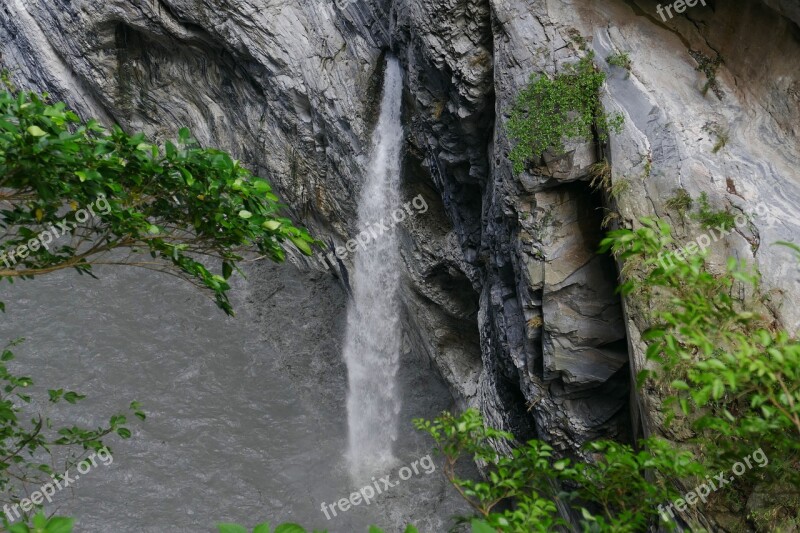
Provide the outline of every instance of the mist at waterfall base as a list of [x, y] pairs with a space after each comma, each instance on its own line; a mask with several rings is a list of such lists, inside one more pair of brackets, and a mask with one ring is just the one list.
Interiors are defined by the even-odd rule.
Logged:
[[[386, 471], [397, 463], [393, 450], [397, 435], [401, 400], [397, 385], [401, 336], [399, 295], [400, 261], [399, 246], [395, 227], [391, 227], [386, 233], [356, 254], [352, 276], [352, 300], [348, 308], [344, 355], [348, 371], [348, 389], [347, 406], [349, 437], [348, 456], [354, 480], [361, 480]], [[365, 231], [399, 207], [400, 168], [403, 131], [401, 120], [402, 86], [402, 71], [398, 60], [388, 57], [386, 67], [380, 114], [372, 139], [372, 151], [358, 205], [358, 230]]]

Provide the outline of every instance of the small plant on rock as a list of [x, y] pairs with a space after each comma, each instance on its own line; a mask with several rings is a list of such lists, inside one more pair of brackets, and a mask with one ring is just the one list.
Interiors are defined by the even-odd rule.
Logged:
[[701, 91], [704, 97], [710, 88], [720, 101], [724, 98], [724, 94], [719, 85], [716, 76], [717, 69], [724, 62], [722, 57], [718, 54], [714, 60], [699, 51], [689, 50], [689, 54], [698, 64], [695, 70], [702, 72], [706, 75], [707, 81]]
[[521, 91], [511, 109], [506, 127], [509, 135], [516, 143], [509, 155], [515, 173], [522, 172], [530, 160], [539, 158], [545, 150], [552, 149], [559, 153], [564, 151], [564, 139], [591, 139], [594, 126], [597, 130], [599, 139], [605, 142], [608, 130], [620, 131], [623, 120], [622, 114], [609, 115], [604, 112], [599, 100], [599, 90], [605, 80], [605, 74], [597, 70], [592, 61], [593, 56], [590, 54], [551, 79], [543, 74], [532, 74], [530, 84]]
[[682, 188], [676, 190], [674, 195], [665, 202], [665, 206], [668, 208], [679, 212], [682, 217], [683, 215], [692, 208], [694, 201], [688, 192]]
[[626, 70], [630, 72], [632, 65], [632, 63], [628, 53], [626, 52], [619, 52], [621, 53], [613, 54], [607, 56], [606, 61], [609, 65], [618, 67]]
[[724, 148], [730, 139], [729, 131], [714, 123], [703, 126], [703, 130], [716, 137], [716, 141], [712, 149], [712, 153], [718, 153], [723, 148]]
[[711, 208], [707, 195], [704, 191], [699, 198], [700, 205], [699, 212], [692, 214], [692, 218], [698, 221], [706, 229], [721, 228], [727, 231], [732, 229], [736, 226], [735, 221], [735, 216], [727, 210], [715, 210]]

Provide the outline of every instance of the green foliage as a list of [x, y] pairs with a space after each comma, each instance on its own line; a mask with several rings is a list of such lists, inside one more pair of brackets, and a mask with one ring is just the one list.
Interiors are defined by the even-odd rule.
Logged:
[[[527, 448], [515, 449], [511, 457], [499, 456], [491, 444], [514, 438], [511, 434], [485, 427], [482, 418], [476, 410], [468, 410], [457, 418], [446, 412], [433, 421], [414, 420], [415, 427], [429, 434], [435, 441], [437, 451], [445, 457], [442, 472], [482, 520], [472, 522], [474, 530], [480, 531], [488, 525], [491, 531], [501, 527], [505, 531], [547, 531], [564, 523], [557, 516], [556, 507], [551, 498], [553, 491], [548, 477], [553, 471], [551, 466], [552, 448], [538, 441], [531, 441]], [[475, 481], [459, 477], [455, 467], [461, 457], [467, 457], [487, 466], [487, 481]], [[495, 508], [511, 501], [517, 501], [515, 509], [495, 512]], [[462, 517], [461, 521], [469, 521], [470, 517]]]
[[70, 518], [54, 516], [48, 519], [44, 514], [38, 513], [33, 519], [32, 526], [22, 523], [13, 525], [8, 528], [9, 533], [71, 533], [73, 528], [74, 519]]
[[674, 195], [665, 202], [665, 207], [678, 211], [682, 216], [692, 208], [694, 202], [692, 198], [686, 190], [682, 188], [676, 190]]
[[621, 178], [614, 181], [613, 179], [610, 165], [606, 159], [592, 165], [589, 170], [591, 179], [590, 186], [596, 190], [603, 191], [611, 198], [616, 200], [630, 188], [630, 183], [627, 179]]
[[610, 65], [626, 69], [627, 71], [631, 71], [632, 64], [631, 60], [627, 52], [620, 52], [620, 53], [608, 55], [605, 61]]
[[713, 123], [704, 125], [703, 130], [716, 137], [716, 140], [711, 152], [717, 154], [721, 149], [725, 147], [730, 138], [730, 134], [728, 130], [717, 124]]
[[689, 49], [689, 54], [698, 64], [695, 70], [702, 72], [706, 75], [707, 81], [702, 90], [702, 94], [705, 96], [710, 88], [720, 101], [724, 98], [724, 94], [719, 85], [716, 77], [716, 73], [720, 65], [724, 62], [722, 57], [719, 54], [713, 59], [699, 51]]
[[[474, 410], [469, 410], [458, 417], [445, 413], [433, 421], [415, 420], [415, 426], [430, 435], [435, 441], [437, 450], [444, 458], [443, 472], [484, 523], [492, 527], [488, 531], [507, 531], [511, 532], [550, 531], [567, 525], [558, 515], [554, 501], [558, 500], [580, 512], [585, 530], [606, 531], [639, 531], [658, 515], [657, 505], [676, 495], [667, 480], [676, 476], [697, 475], [703, 471], [686, 452], [677, 452], [664, 441], [650, 439], [642, 443], [646, 450], [636, 451], [629, 446], [601, 440], [590, 445], [590, 450], [602, 457], [596, 462], [588, 463], [556, 458], [553, 449], [542, 441], [532, 440], [522, 447], [514, 448], [509, 456], [498, 455], [494, 447], [500, 440], [512, 441], [513, 436], [484, 426], [481, 416]], [[458, 477], [456, 466], [466, 456], [484, 466], [485, 480], [475, 481]]]
[[605, 74], [596, 69], [590, 54], [575, 64], [567, 66], [565, 70], [551, 79], [544, 75], [533, 75], [529, 85], [521, 91], [511, 109], [507, 127], [508, 135], [517, 142], [509, 154], [515, 173], [523, 172], [528, 161], [539, 157], [548, 147], [560, 152], [564, 151], [563, 140], [567, 138], [592, 138], [592, 127], [596, 126], [601, 140], [606, 140], [608, 128], [619, 132], [624, 118], [619, 114], [610, 116], [603, 112], [599, 99], [599, 91], [605, 80]]
[[726, 146], [726, 145], [729, 140], [729, 133], [726, 131], [717, 131], [717, 140], [712, 148], [712, 153], [716, 153]]
[[[230, 287], [227, 281], [244, 251], [252, 247], [277, 262], [284, 259], [283, 241], [291, 241], [303, 254], [311, 255], [314, 241], [304, 229], [295, 227], [289, 219], [278, 215], [281, 207], [268, 182], [251, 174], [223, 151], [199, 147], [186, 128], [181, 129], [177, 140], [157, 147], [142, 134], [129, 135], [116, 126], [108, 130], [93, 120], [84, 123], [62, 103], [50, 105], [45, 98], [33, 93], [0, 92], [0, 203], [0, 224], [6, 231], [1, 240], [6, 252], [20, 249], [13, 267], [0, 268], [0, 279], [27, 278], [65, 268], [74, 268], [82, 273], [90, 273], [93, 264], [117, 264], [102, 257], [105, 252], [121, 247], [150, 254], [148, 261], [127, 260], [125, 264], [170, 271], [212, 292], [217, 304], [228, 313], [233, 313], [226, 294]], [[56, 227], [65, 218], [71, 242], [58, 246], [23, 248], [52, 225]], [[102, 204], [95, 216], [81, 222], [76, 215], [79, 209]], [[205, 264], [213, 258], [220, 262], [220, 274], [213, 274]]]
[[669, 226], [660, 221], [642, 219], [644, 226], [634, 231], [623, 229], [612, 232], [602, 243], [601, 251], [611, 250], [622, 260], [640, 259], [641, 275], [630, 279], [622, 286], [623, 295], [635, 290], [660, 295], [652, 319], [653, 326], [642, 336], [648, 342], [647, 357], [659, 365], [646, 377], [668, 383], [672, 392], [665, 402], [668, 422], [678, 416], [683, 417], [695, 433], [691, 441], [710, 467], [723, 469], [761, 447], [770, 460], [769, 465], [746, 472], [739, 484], [742, 489], [764, 482], [776, 486], [784, 481], [798, 487], [800, 476], [797, 459], [800, 455], [800, 342], [762, 319], [752, 306], [732, 296], [744, 292], [743, 287], [758, 288], [759, 276], [735, 260], [730, 258], [725, 274], [713, 274], [707, 271], [703, 254], [692, 255], [683, 261], [660, 263], [656, 256], [672, 243]]
[[713, 210], [710, 205], [707, 194], [703, 192], [700, 197], [699, 201], [700, 205], [698, 213], [692, 214], [692, 218], [700, 222], [703, 228], [708, 229], [721, 227], [728, 231], [736, 226], [735, 221], [735, 216], [726, 210]]
[[614, 182], [608, 192], [611, 198], [618, 200], [623, 194], [629, 190], [630, 186], [630, 182], [626, 179], [620, 179]]
[[567, 34], [573, 42], [577, 45], [580, 50], [586, 50], [587, 42], [586, 38], [582, 36], [578, 30], [574, 28], [567, 29]]
[[[50, 480], [50, 476], [58, 475], [78, 465], [90, 452], [108, 448], [103, 438], [115, 434], [124, 439], [131, 436], [125, 415], [119, 414], [113, 415], [107, 425], [92, 429], [74, 425], [54, 428], [50, 419], [32, 411], [32, 405], [49, 403], [57, 404], [63, 400], [70, 404], [75, 404], [86, 397], [75, 392], [61, 389], [48, 390], [48, 399], [42, 398], [36, 401], [26, 392], [33, 384], [31, 377], [14, 375], [7, 366], [14, 358], [11, 348], [23, 340], [19, 339], [7, 345], [0, 356], [0, 458], [0, 490], [4, 495], [1, 503], [14, 504]], [[145, 418], [138, 402], [131, 402], [130, 409], [136, 417]], [[63, 462], [57, 471], [54, 461], [56, 456]], [[28, 519], [31, 513], [22, 513]]]
[[612, 170], [610, 164], [606, 158], [593, 164], [589, 168], [590, 186], [596, 190], [601, 190], [606, 191], [610, 190], [612, 183]]

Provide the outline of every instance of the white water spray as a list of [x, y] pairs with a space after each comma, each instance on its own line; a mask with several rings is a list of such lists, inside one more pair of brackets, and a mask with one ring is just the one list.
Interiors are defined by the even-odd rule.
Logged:
[[[352, 474], [357, 477], [382, 471], [394, 462], [392, 447], [397, 435], [397, 418], [400, 408], [400, 400], [396, 385], [401, 338], [398, 297], [400, 261], [398, 240], [393, 226], [356, 253], [352, 281], [353, 297], [348, 309], [346, 340], [344, 351], [349, 383], [347, 405], [349, 428], [349, 458]], [[359, 203], [358, 224], [360, 231], [367, 231], [382, 220], [391, 219], [391, 213], [400, 207], [399, 190], [401, 151], [403, 136], [401, 121], [402, 74], [398, 60], [390, 57], [387, 61], [380, 115], [372, 138], [372, 152]]]

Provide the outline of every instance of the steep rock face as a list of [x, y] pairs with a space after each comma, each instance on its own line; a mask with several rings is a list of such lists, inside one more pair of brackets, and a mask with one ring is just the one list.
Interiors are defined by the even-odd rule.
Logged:
[[14, 70], [17, 78], [69, 101], [79, 112], [164, 137], [173, 134], [181, 124], [190, 125], [199, 141], [229, 150], [277, 183], [294, 208], [306, 217], [344, 232], [354, 207], [368, 131], [369, 100], [363, 96], [373, 86], [383, 42], [376, 28], [385, 21], [357, 18], [357, 26], [343, 18], [334, 4], [219, 2], [106, 2], [78, 1], [36, 2], [9, 0], [2, 3], [2, 62]]
[[[69, 0], [2, 0], [0, 7], [0, 53], [20, 84], [50, 91], [84, 114], [164, 137], [185, 123], [202, 142], [227, 149], [276, 184], [297, 215], [330, 245], [341, 244], [351, 233], [386, 49], [393, 49], [406, 67], [408, 139], [404, 199], [422, 194], [430, 208], [402, 222], [403, 255], [410, 278], [405, 290], [406, 347], [426, 351], [461, 405], [477, 405], [491, 423], [524, 437], [538, 435], [570, 453], [589, 438], [632, 435], [657, 430], [650, 403], [658, 399], [636, 396], [629, 406], [629, 375], [644, 366], [640, 339], [647, 307], [634, 299], [624, 312], [613, 292], [616, 277], [612, 260], [595, 255], [606, 201], [587, 185], [590, 166], [606, 154], [612, 163], [612, 181], [628, 180], [627, 190], [618, 198], [616, 223], [630, 225], [642, 214], [670, 218], [681, 240], [693, 240], [703, 229], [665, 206], [680, 187], [695, 197], [705, 191], [715, 208], [760, 213], [712, 248], [711, 263], [717, 269], [728, 254], [756, 261], [764, 275], [771, 313], [790, 329], [800, 326], [800, 307], [787, 305], [800, 294], [795, 266], [788, 253], [768, 244], [798, 237], [800, 86], [797, 65], [800, 15], [793, 0], [711, 2], [664, 22], [649, 1], [398, 0], [321, 2], [159, 0], [151, 2]], [[606, 145], [594, 141], [570, 143], [564, 156], [549, 155], [515, 176], [506, 157], [512, 145], [505, 133], [506, 111], [531, 74], [554, 74], [592, 49], [599, 67], [610, 72], [602, 100], [607, 109], [625, 115], [625, 128]], [[603, 59], [618, 50], [630, 53], [632, 72], [608, 66]], [[716, 84], [703, 94], [707, 76], [695, 67], [712, 65], [720, 55]], [[348, 259], [329, 266], [345, 280]], [[712, 148], [724, 137], [725, 144], [716, 154]]]
[[[431, 5], [416, 27], [437, 33], [439, 39], [410, 31], [404, 44], [409, 64], [409, 82], [419, 113], [412, 127], [414, 140], [438, 186], [460, 238], [465, 261], [478, 270], [466, 272], [480, 296], [479, 326], [484, 361], [476, 398], [470, 398], [492, 422], [522, 435], [533, 431], [567, 452], [593, 437], [629, 435], [631, 421], [635, 435], [658, 430], [651, 398], [638, 396], [628, 405], [628, 377], [645, 366], [640, 333], [646, 326], [647, 307], [634, 296], [625, 315], [613, 293], [614, 277], [611, 262], [594, 254], [604, 212], [613, 223], [630, 226], [642, 215], [658, 215], [671, 221], [683, 245], [708, 231], [667, 206], [680, 188], [696, 199], [705, 192], [714, 208], [749, 217], [711, 249], [710, 267], [720, 269], [729, 255], [753, 261], [764, 275], [767, 312], [793, 332], [800, 326], [800, 317], [789, 302], [800, 290], [796, 265], [788, 252], [769, 245], [780, 240], [795, 240], [798, 234], [798, 181], [795, 167], [798, 157], [798, 29], [791, 2], [771, 2], [771, 8], [755, 1], [699, 7], [665, 22], [650, 2], [519, 2], [515, 0], [490, 1], [489, 21], [492, 43], [486, 44], [486, 21], [463, 24], [463, 12], [486, 13], [468, 1], [446, 6], [452, 23], [440, 26], [440, 6]], [[506, 158], [512, 145], [505, 133], [506, 111], [532, 73], [553, 75], [591, 49], [609, 78], [602, 100], [607, 110], [625, 115], [625, 129], [608, 143], [569, 143], [563, 157], [547, 156], [517, 177]], [[626, 182], [613, 210], [587, 187], [589, 168], [604, 155], [612, 162], [612, 183]], [[473, 96], [482, 79], [481, 62], [468, 60], [483, 49], [492, 51], [493, 86], [486, 95], [494, 100], [495, 118], [485, 112], [484, 100]], [[620, 51], [631, 54], [632, 73], [605, 64], [606, 56]], [[425, 58], [435, 65], [446, 63], [436, 78], [417, 64]], [[469, 222], [477, 217], [474, 198], [480, 192], [480, 231], [477, 238]], [[473, 51], [442, 43], [462, 43], [466, 37], [474, 45]], [[771, 34], [769, 45], [756, 35]], [[473, 126], [476, 119], [486, 121], [482, 128]], [[714, 72], [716, 58], [723, 60]]]

